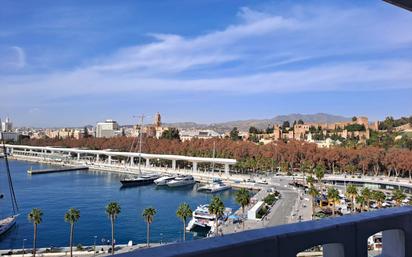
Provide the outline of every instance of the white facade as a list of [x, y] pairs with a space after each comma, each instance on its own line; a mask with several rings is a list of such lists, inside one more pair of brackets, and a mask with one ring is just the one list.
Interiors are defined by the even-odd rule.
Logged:
[[0, 122], [1, 128], [1, 132], [12, 132], [12, 123], [8, 117], [7, 117], [5, 121], [4, 122]]
[[183, 141], [190, 140], [194, 138], [203, 139], [217, 138], [221, 138], [223, 136], [217, 132], [213, 130], [183, 130], [179, 132], [180, 139]]
[[122, 133], [119, 130], [119, 126], [117, 122], [113, 120], [106, 120], [105, 122], [101, 122], [97, 123], [96, 128], [96, 137], [99, 138], [108, 138], [113, 137]]
[[12, 132], [4, 132], [0, 133], [0, 139], [3, 140], [3, 137], [6, 142], [11, 141], [15, 142], [19, 141], [19, 140], [21, 136], [21, 134], [20, 133]]
[[264, 202], [262, 201], [258, 201], [249, 211], [248, 209], [247, 215], [247, 219], [252, 220], [258, 220], [256, 216], [257, 216], [257, 214], [264, 205]]
[[329, 148], [336, 145], [340, 145], [342, 143], [338, 140], [332, 140], [331, 138], [327, 138], [324, 140], [314, 140], [311, 133], [309, 133], [306, 141], [312, 143], [316, 143], [319, 148]]

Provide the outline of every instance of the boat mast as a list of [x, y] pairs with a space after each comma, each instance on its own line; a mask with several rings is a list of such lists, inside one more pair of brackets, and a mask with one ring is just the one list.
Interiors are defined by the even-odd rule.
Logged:
[[142, 130], [144, 119], [144, 114], [143, 114], [139, 117], [141, 118], [141, 122], [139, 132], [139, 163], [138, 167], [139, 171], [139, 175], [142, 175], [141, 168], [141, 161], [142, 145]]
[[216, 145], [214, 140], [213, 143], [213, 150], [212, 159], [213, 157], [212, 166], [212, 174], [214, 174], [215, 160], [215, 151]]
[[12, 206], [13, 210], [13, 213], [16, 214], [19, 210], [15, 194], [12, 180], [10, 172], [10, 170], [7, 153], [7, 149], [6, 149], [4, 137], [3, 132], [0, 132], [1, 137], [2, 141], [2, 145], [4, 156], [6, 166], [6, 170], [8, 181], [9, 188], [11, 199]]

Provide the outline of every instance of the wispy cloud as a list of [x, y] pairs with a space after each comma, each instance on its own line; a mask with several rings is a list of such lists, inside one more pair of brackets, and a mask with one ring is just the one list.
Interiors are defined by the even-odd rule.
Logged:
[[5, 70], [6, 71], [19, 70], [25, 67], [26, 65], [26, 56], [25, 51], [20, 47], [16, 46], [13, 46], [9, 47], [0, 47], [0, 68]]
[[[84, 94], [101, 94], [117, 92], [145, 92], [158, 90], [207, 91], [221, 91], [234, 93], [267, 92], [291, 92], [349, 90], [367, 90], [412, 87], [412, 61], [406, 58], [392, 57], [390, 53], [395, 50], [404, 48], [411, 49], [412, 37], [409, 26], [412, 22], [412, 17], [397, 13], [397, 15], [381, 14], [375, 10], [352, 9], [340, 10], [331, 8], [303, 9], [283, 15], [276, 14], [269, 11], [258, 11], [244, 6], [237, 14], [239, 21], [223, 29], [195, 36], [185, 36], [174, 34], [148, 34], [153, 40], [148, 43], [119, 49], [113, 53], [86, 61], [87, 65], [80, 64], [73, 68], [46, 74], [8, 75], [0, 76], [0, 85], [7, 90], [12, 99], [18, 99], [19, 93], [24, 90], [28, 98], [41, 101], [62, 96], [73, 96]], [[15, 66], [21, 68], [26, 64], [24, 50], [13, 46]], [[367, 55], [382, 54], [381, 60], [369, 59]]]
[[151, 73], [156, 72], [179, 72], [199, 66], [212, 65], [216, 65], [237, 60], [242, 59], [242, 53], [229, 50], [235, 45], [240, 43], [244, 40], [260, 37], [281, 30], [291, 30], [299, 27], [298, 21], [277, 16], [271, 16], [256, 12], [248, 8], [241, 8], [239, 15], [242, 20], [241, 24], [229, 26], [224, 30], [218, 31], [192, 38], [185, 38], [179, 35], [157, 34], [149, 34], [157, 41], [146, 45], [136, 46], [123, 49], [96, 64], [92, 68], [96, 70], [105, 71], [140, 71], [142, 69]]

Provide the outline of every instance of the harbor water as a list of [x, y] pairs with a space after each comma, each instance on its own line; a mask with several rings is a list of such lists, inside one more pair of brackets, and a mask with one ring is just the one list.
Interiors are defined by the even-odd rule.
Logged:
[[[70, 208], [76, 208], [80, 210], [81, 214], [80, 220], [75, 225], [75, 234], [74, 245], [83, 244], [81, 245], [105, 244], [111, 237], [110, 221], [105, 212], [105, 207], [109, 201], [117, 201], [121, 206], [121, 212], [116, 220], [115, 231], [115, 239], [117, 244], [127, 244], [130, 239], [135, 243], [144, 243], [146, 239], [146, 224], [142, 216], [143, 208], [153, 207], [158, 211], [151, 226], [151, 242], [171, 242], [180, 241], [182, 237], [182, 221], [176, 217], [177, 206], [184, 202], [188, 203], [193, 210], [200, 204], [209, 203], [213, 195], [204, 193], [196, 192], [196, 185], [176, 188], [158, 187], [154, 185], [126, 188], [122, 188], [119, 181], [121, 176], [114, 173], [91, 171], [76, 171], [36, 175], [32, 176], [26, 173], [29, 168], [36, 169], [50, 168], [50, 166], [11, 160], [10, 165], [16, 195], [20, 210], [17, 225], [4, 235], [0, 237], [0, 249], [7, 249], [22, 248], [23, 240], [26, 247], [31, 247], [33, 236], [33, 225], [27, 220], [27, 215], [32, 208], [41, 208], [44, 214], [42, 223], [38, 225], [38, 247], [56, 247], [67, 246], [69, 241], [69, 224], [64, 221], [64, 214]], [[0, 160], [0, 193], [4, 193], [4, 198], [0, 200], [0, 219], [12, 213], [5, 169], [4, 160]], [[230, 190], [218, 194], [226, 206], [235, 210], [239, 207], [234, 200], [234, 191]], [[187, 239], [195, 239], [204, 236], [196, 233], [187, 233]]]

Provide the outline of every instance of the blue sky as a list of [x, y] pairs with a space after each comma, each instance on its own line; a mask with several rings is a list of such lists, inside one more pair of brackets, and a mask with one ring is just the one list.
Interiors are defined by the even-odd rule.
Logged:
[[380, 1], [224, 1], [216, 0], [110, 1], [30, 1], [1, 0], [0, 21], [0, 117], [10, 116], [17, 126], [80, 126], [108, 118], [116, 119], [123, 124], [132, 124], [134, 115], [144, 113], [149, 116], [159, 111], [167, 122], [192, 121], [205, 123], [252, 118], [269, 118], [279, 114], [324, 112], [348, 116], [367, 115], [372, 120], [412, 114], [412, 13]]

